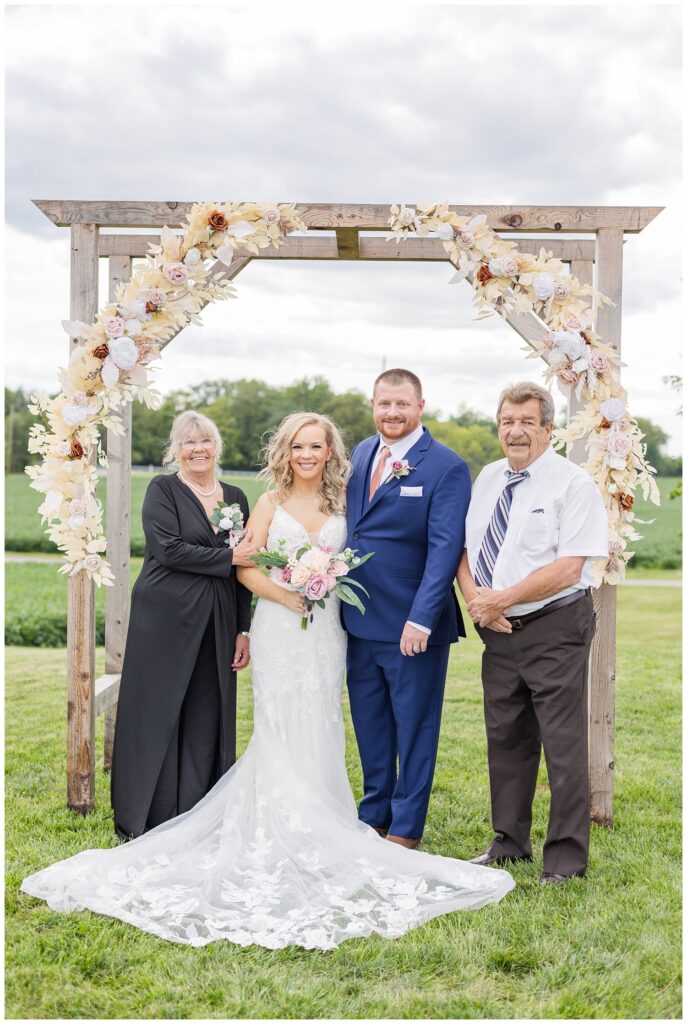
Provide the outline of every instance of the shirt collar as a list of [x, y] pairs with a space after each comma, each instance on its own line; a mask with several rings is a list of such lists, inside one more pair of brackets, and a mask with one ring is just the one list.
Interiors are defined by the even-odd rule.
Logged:
[[424, 429], [421, 422], [416, 429], [410, 434], [392, 443], [386, 442], [380, 434], [379, 436], [379, 444], [377, 450], [378, 454], [382, 447], [389, 447], [391, 454], [391, 458], [396, 460], [404, 458], [408, 451], [420, 440], [424, 433]]
[[[546, 469], [546, 465], [555, 454], [552, 444], [550, 442], [545, 451], [526, 468], [530, 478], [535, 477], [540, 473]], [[513, 472], [506, 457], [504, 468], [504, 476], [507, 476], [509, 472]]]

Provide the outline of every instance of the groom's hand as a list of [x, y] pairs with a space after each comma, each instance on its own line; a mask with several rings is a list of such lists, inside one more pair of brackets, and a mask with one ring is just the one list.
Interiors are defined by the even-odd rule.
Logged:
[[233, 661], [231, 667], [233, 671], [237, 671], [246, 667], [249, 663], [250, 659], [249, 642], [249, 638], [241, 634], [237, 636], [235, 643], [235, 651]]
[[400, 641], [400, 650], [403, 655], [412, 656], [426, 651], [429, 638], [429, 635], [407, 623], [406, 622]]

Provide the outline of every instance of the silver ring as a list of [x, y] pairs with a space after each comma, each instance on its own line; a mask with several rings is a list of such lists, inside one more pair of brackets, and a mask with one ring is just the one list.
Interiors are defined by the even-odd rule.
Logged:
[[413, 646], [413, 651], [414, 653], [418, 653], [421, 651], [421, 647], [419, 643], [414, 643]]

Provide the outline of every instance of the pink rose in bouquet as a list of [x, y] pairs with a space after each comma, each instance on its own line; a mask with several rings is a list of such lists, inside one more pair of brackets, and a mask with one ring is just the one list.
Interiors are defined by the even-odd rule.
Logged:
[[324, 576], [318, 575], [312, 575], [307, 582], [305, 586], [305, 596], [314, 601], [322, 600], [328, 592], [327, 582]]

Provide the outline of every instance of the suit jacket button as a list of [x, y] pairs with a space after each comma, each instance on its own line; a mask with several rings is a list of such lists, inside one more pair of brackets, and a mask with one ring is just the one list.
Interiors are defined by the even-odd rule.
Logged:
[[353, 536], [353, 539], [356, 540], [359, 538], [359, 534], [357, 533], [356, 532]]

